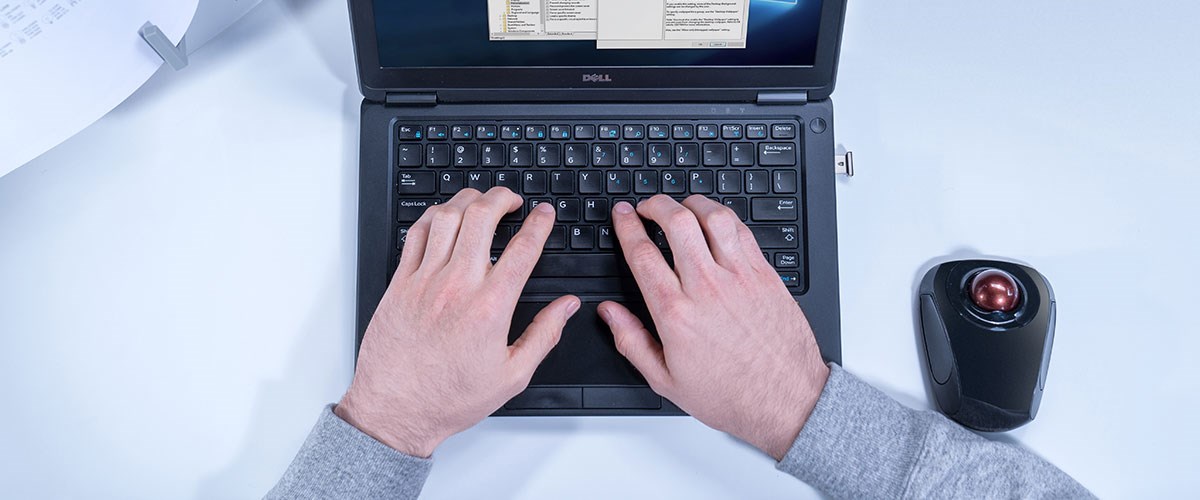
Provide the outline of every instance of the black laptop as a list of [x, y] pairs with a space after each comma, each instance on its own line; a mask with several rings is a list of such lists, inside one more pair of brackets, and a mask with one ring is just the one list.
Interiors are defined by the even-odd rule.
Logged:
[[[538, 310], [561, 294], [576, 294], [585, 302], [525, 391], [506, 404], [496, 415], [674, 415], [682, 410], [650, 390], [636, 370], [616, 352], [610, 331], [595, 312], [602, 300], [622, 301], [652, 325], [611, 228], [610, 209], [619, 200], [638, 201], [660, 193], [681, 199], [702, 193], [733, 209], [751, 228], [765, 254], [807, 314], [825, 359], [840, 362], [839, 300], [835, 210], [833, 90], [846, 0], [443, 0], [427, 2], [400, 0], [349, 0], [363, 102], [361, 112], [357, 326], [358, 344], [393, 274], [404, 246], [406, 231], [427, 207], [446, 201], [460, 189], [506, 186], [526, 198], [526, 207], [500, 222], [492, 248], [497, 257], [532, 205], [552, 202], [559, 219], [516, 310], [509, 340], [522, 332]], [[649, 229], [669, 260], [671, 251], [659, 229]]]

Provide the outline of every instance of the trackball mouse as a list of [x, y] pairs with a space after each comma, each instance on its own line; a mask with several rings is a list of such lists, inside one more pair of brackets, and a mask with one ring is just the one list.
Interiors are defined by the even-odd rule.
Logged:
[[930, 382], [937, 406], [946, 416], [971, 429], [990, 432], [1008, 431], [1035, 419], [1043, 393], [1053, 341], [1055, 322], [1055, 301], [1051, 286], [1044, 276], [1031, 267], [1008, 262], [989, 260], [960, 260], [941, 264], [928, 271], [919, 286], [917, 305]]

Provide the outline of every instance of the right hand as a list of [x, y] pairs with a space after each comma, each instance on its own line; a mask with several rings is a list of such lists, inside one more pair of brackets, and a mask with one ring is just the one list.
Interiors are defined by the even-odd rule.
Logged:
[[[599, 312], [613, 332], [617, 349], [643, 374], [651, 388], [708, 426], [730, 433], [781, 461], [809, 418], [823, 389], [829, 373], [804, 314], [762, 252], [748, 227], [728, 208], [701, 196], [692, 196], [681, 204], [660, 194], [633, 207], [621, 201], [613, 209], [614, 228], [662, 342], [656, 341], [636, 316], [618, 302], [601, 303]], [[660, 224], [675, 257], [674, 271], [648, 236], [639, 214]]]

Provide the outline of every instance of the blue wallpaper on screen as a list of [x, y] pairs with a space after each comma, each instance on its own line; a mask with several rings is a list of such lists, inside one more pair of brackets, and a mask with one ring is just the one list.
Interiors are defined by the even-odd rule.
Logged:
[[386, 67], [497, 66], [722, 66], [770, 65], [809, 66], [814, 64], [820, 19], [821, 0], [751, 0], [747, 49], [601, 50], [595, 48], [595, 41], [488, 41], [487, 7], [484, 0], [373, 0], [381, 64]]

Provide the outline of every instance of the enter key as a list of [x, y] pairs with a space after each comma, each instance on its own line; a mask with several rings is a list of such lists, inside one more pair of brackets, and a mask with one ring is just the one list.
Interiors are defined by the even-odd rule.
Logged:
[[797, 198], [752, 198], [751, 219], [755, 221], [767, 222], [774, 221], [797, 221], [799, 218], [799, 204]]

